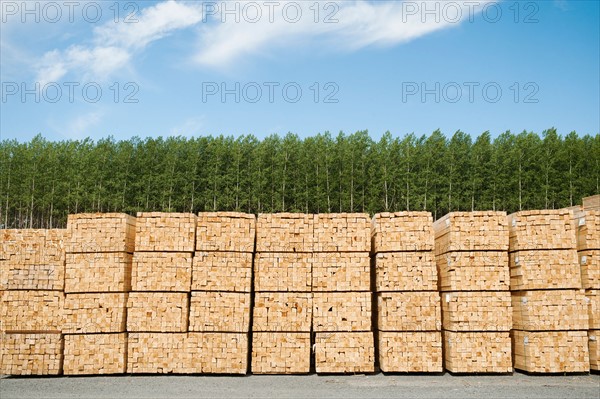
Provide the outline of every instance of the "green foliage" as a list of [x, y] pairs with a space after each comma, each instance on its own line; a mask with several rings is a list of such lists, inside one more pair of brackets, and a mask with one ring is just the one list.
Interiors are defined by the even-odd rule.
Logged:
[[237, 138], [224, 136], [188, 138], [180, 137], [115, 140], [111, 137], [94, 142], [90, 140], [49, 142], [40, 135], [25, 143], [9, 140], [0, 141], [0, 226], [11, 228], [39, 228], [64, 227], [68, 213], [89, 212], [126, 212], [132, 214], [139, 211], [195, 212], [220, 210], [254, 213], [277, 212], [367, 212], [372, 214], [385, 211], [429, 210], [438, 218], [450, 211], [543, 209], [571, 206], [581, 202], [581, 197], [600, 193], [600, 135], [579, 137], [574, 131], [562, 138], [553, 128], [539, 134], [525, 131], [516, 135], [506, 132], [493, 139], [488, 131], [474, 139], [459, 130], [448, 139], [438, 130], [427, 136], [416, 137], [413, 133], [399, 139], [386, 132], [379, 141], [373, 141], [366, 130], [347, 135], [341, 132], [334, 137], [328, 132], [304, 139], [290, 132], [283, 137], [272, 135], [260, 140], [251, 135]]

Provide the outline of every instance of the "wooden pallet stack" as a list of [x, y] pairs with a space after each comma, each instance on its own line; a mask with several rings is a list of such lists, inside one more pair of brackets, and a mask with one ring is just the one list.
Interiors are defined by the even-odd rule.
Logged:
[[86, 214], [70, 215], [68, 221], [69, 239], [67, 243], [64, 313], [65, 317], [64, 375], [111, 374], [125, 373], [126, 369], [126, 305], [131, 284], [132, 256], [135, 246], [135, 218], [125, 214]]
[[343, 213], [339, 214], [314, 214], [314, 246], [312, 270], [312, 287], [313, 297], [312, 326], [314, 333], [315, 368], [317, 373], [352, 373], [373, 372], [375, 363], [373, 323], [372, 318], [372, 301], [370, 268], [371, 226], [369, 215], [360, 213]]
[[377, 213], [373, 219], [372, 247], [375, 271], [375, 290], [377, 298], [377, 331], [379, 368], [385, 372], [443, 372], [442, 353], [441, 312], [440, 298], [438, 292], [438, 280], [434, 254], [434, 236], [432, 215], [428, 212]]
[[[176, 341], [172, 341], [171, 337], [180, 337], [179, 332], [187, 336], [192, 273], [192, 260], [195, 247], [196, 215], [189, 213], [138, 212], [136, 222], [135, 249], [132, 268], [132, 288], [127, 301], [127, 327], [129, 348], [127, 354], [127, 369], [128, 373], [151, 372], [157, 373], [167, 372], [160, 361], [149, 354], [156, 354], [158, 358], [166, 357], [168, 352], [171, 359], [177, 364], [179, 357], [186, 356], [178, 345], [184, 345]], [[139, 350], [144, 350], [136, 345], [139, 334], [146, 334], [148, 347], [155, 348], [154, 352], [143, 353], [148, 356], [140, 356]], [[171, 343], [176, 344], [171, 348], [167, 345]]]
[[[596, 371], [600, 371], [600, 346], [597, 341], [600, 340], [600, 210], [588, 209], [584, 208], [574, 214], [577, 228], [577, 241], [578, 257], [580, 266], [582, 287], [585, 291], [586, 298], [588, 303], [589, 326], [588, 337], [590, 369]], [[600, 202], [600, 196], [596, 196], [597, 202]]]
[[[203, 373], [236, 374], [246, 374], [248, 367], [248, 339], [250, 328], [251, 307], [252, 269], [256, 219], [254, 215], [234, 212], [199, 213], [197, 224], [196, 251], [193, 264], [189, 335], [191, 340], [200, 340], [203, 344], [200, 358]], [[223, 347], [219, 348], [221, 342]]]
[[281, 214], [262, 214], [258, 216], [256, 232], [257, 236], [254, 266], [254, 301], [252, 325], [252, 344], [251, 369], [254, 374], [294, 374], [309, 373], [311, 364], [311, 330], [313, 303], [311, 288], [312, 284], [313, 244], [314, 219], [312, 215], [283, 213]]
[[453, 212], [434, 222], [436, 263], [438, 268], [442, 310], [442, 319], [444, 342], [444, 362], [446, 370], [456, 373], [503, 373], [512, 372], [510, 330], [512, 326], [511, 301], [509, 287], [508, 250], [508, 229], [505, 212]]
[[11, 375], [56, 375], [62, 373], [64, 340], [62, 334], [63, 323], [64, 281], [65, 265], [64, 242], [66, 238], [66, 230], [22, 230], [0, 230], [0, 374]]
[[589, 322], [586, 300], [579, 275], [579, 266], [577, 260], [577, 237], [572, 210], [557, 210], [525, 211], [515, 213], [508, 216], [510, 235], [510, 262], [513, 317], [513, 328], [512, 335], [514, 351], [514, 364], [516, 369], [534, 373], [579, 372], [589, 371], [588, 338], [587, 333]]

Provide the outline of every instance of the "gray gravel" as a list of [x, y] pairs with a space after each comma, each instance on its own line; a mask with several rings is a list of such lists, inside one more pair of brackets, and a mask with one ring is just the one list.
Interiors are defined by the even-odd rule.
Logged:
[[120, 376], [25, 378], [0, 378], [0, 399], [51, 398], [63, 399], [78, 398], [178, 398], [272, 398], [392, 398], [396, 397], [419, 398], [587, 398], [600, 399], [600, 375], [542, 376], [530, 376], [519, 373], [511, 375], [454, 376], [449, 374], [439, 375], [385, 375], [319, 376], [315, 375], [301, 376], [250, 376], [242, 377], [218, 376]]

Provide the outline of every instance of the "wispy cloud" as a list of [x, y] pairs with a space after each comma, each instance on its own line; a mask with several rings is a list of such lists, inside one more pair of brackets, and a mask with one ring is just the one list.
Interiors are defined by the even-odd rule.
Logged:
[[170, 0], [142, 9], [136, 23], [115, 23], [111, 21], [94, 29], [91, 45], [73, 45], [62, 51], [57, 49], [45, 53], [37, 65], [37, 80], [41, 82], [53, 81], [61, 78], [70, 72], [75, 72], [95, 80], [105, 80], [114, 73], [128, 66], [134, 54], [141, 51], [151, 43], [164, 37], [179, 29], [191, 26], [201, 21], [202, 15], [201, 7], [196, 4], [179, 3], [173, 0]]
[[195, 116], [187, 119], [179, 125], [173, 128], [169, 132], [171, 136], [178, 136], [180, 135], [190, 137], [202, 133], [202, 129], [204, 128], [205, 120], [205, 116]]
[[[442, 11], [447, 0], [437, 1], [438, 17], [425, 13], [425, 2], [407, 2], [393, 1], [371, 2], [360, 0], [336, 2], [338, 8], [329, 8], [330, 16], [335, 10], [332, 23], [324, 23], [326, 12], [322, 11], [319, 21], [315, 23], [313, 2], [282, 2], [278, 9], [284, 9], [288, 3], [300, 4], [302, 18], [293, 23], [275, 12], [272, 22], [264, 16], [254, 23], [247, 18], [240, 18], [239, 22], [216, 22], [203, 27], [200, 35], [201, 45], [195, 59], [199, 64], [215, 67], [229, 66], [245, 56], [259, 54], [300, 42], [309, 42], [329, 48], [351, 51], [374, 45], [394, 45], [412, 40], [436, 31], [458, 25], [493, 0], [487, 0], [476, 2], [451, 2], [456, 13]], [[435, 9], [435, 2], [427, 2], [427, 10]], [[320, 3], [321, 8], [327, 3]]]

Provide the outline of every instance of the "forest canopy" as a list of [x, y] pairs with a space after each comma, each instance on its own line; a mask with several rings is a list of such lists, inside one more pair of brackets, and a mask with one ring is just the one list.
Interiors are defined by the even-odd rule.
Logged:
[[506, 132], [494, 138], [487, 131], [475, 139], [460, 131], [448, 138], [438, 130], [429, 135], [396, 137], [387, 132], [376, 142], [364, 130], [349, 135], [325, 133], [306, 138], [290, 133], [283, 137], [272, 135], [260, 140], [251, 135], [244, 136], [141, 138], [117, 141], [113, 139], [49, 141], [39, 135], [28, 142], [21, 143], [15, 140], [0, 140], [0, 228], [49, 228], [64, 227], [69, 213], [160, 211], [173, 212], [238, 211], [251, 213], [282, 212], [326, 213], [335, 212], [367, 212], [371, 214], [385, 211], [428, 210], [438, 219], [449, 211], [496, 210], [511, 212], [528, 209], [552, 209], [580, 204], [582, 197], [600, 193], [600, 134], [580, 136], [574, 132], [562, 137], [553, 128], [539, 134], [525, 131], [519, 134]]

